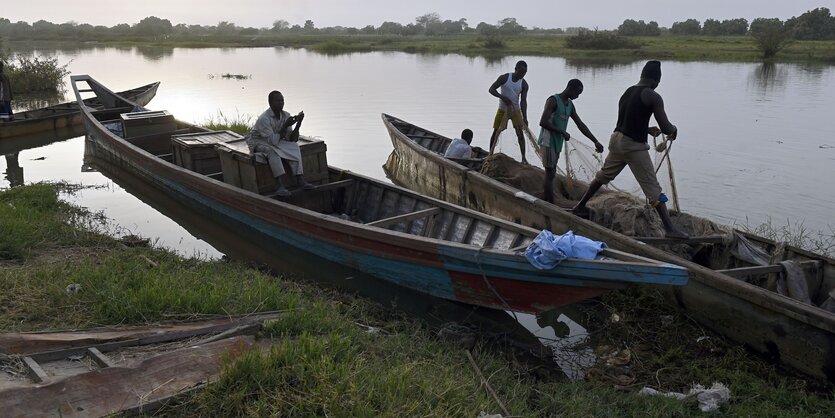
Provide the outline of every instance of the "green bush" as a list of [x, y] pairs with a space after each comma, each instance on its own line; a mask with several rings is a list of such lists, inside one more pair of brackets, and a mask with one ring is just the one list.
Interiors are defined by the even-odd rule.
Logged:
[[611, 32], [605, 32], [581, 30], [577, 35], [568, 38], [566, 42], [566, 47], [572, 49], [601, 50], [626, 49], [635, 49], [640, 48], [640, 44], [637, 42]]
[[70, 72], [67, 68], [67, 64], [61, 66], [56, 58], [46, 58], [18, 56], [12, 58], [2, 58], [5, 63], [4, 71], [9, 77], [12, 87], [12, 91], [16, 94], [21, 94], [37, 92], [58, 92], [63, 90], [64, 86], [64, 79]]
[[483, 46], [488, 49], [502, 49], [506, 47], [506, 43], [503, 40], [496, 36], [488, 36], [483, 42]]

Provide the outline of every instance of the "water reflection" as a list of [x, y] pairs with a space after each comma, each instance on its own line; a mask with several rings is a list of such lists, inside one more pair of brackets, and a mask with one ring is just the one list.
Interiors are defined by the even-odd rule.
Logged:
[[39, 109], [58, 104], [62, 102], [67, 93], [65, 84], [62, 82], [56, 91], [38, 92], [19, 94], [15, 96], [15, 112], [18, 113], [31, 110]]
[[632, 66], [637, 62], [643, 63], [643, 61], [616, 59], [571, 59], [569, 58], [565, 60], [565, 66], [579, 72], [588, 70], [592, 71], [599, 70], [606, 70], [604, 72], [619, 71]]
[[142, 56], [150, 61], [158, 61], [163, 59], [172, 57], [174, 52], [174, 48], [170, 47], [152, 46], [138, 46], [134, 49]]
[[23, 136], [17, 136], [0, 140], [0, 154], [8, 154], [17, 153], [24, 150], [42, 147], [54, 143], [77, 137], [85, 134], [83, 126], [76, 126], [67, 128], [60, 128], [49, 131]]
[[788, 72], [788, 68], [784, 65], [780, 65], [770, 62], [764, 62], [756, 66], [749, 77], [749, 85], [753, 86], [762, 93], [768, 93], [778, 88], [781, 89], [785, 88]]
[[6, 165], [5, 177], [11, 187], [18, 187], [24, 185], [23, 168], [19, 164], [19, 152], [5, 155]]

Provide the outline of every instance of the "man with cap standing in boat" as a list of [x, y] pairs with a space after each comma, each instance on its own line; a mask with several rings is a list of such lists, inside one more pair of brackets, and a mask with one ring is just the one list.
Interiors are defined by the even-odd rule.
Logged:
[[[586, 205], [593, 195], [604, 185], [611, 181], [628, 165], [643, 191], [648, 201], [656, 210], [661, 218], [667, 237], [684, 239], [688, 236], [674, 227], [666, 206], [667, 197], [662, 193], [649, 152], [648, 135], [656, 136], [663, 132], [672, 141], [677, 137], [677, 127], [670, 122], [665, 111], [662, 97], [655, 90], [661, 79], [661, 63], [657, 61], [648, 61], [642, 71], [640, 81], [635, 85], [628, 88], [619, 100], [618, 120], [608, 146], [609, 153], [602, 168], [595, 176], [588, 189], [580, 201], [571, 211], [581, 217], [589, 217], [589, 210]], [[660, 127], [649, 127], [649, 118], [654, 115]]]
[[14, 120], [11, 104], [12, 98], [12, 93], [9, 79], [4, 70], [4, 63], [0, 60], [0, 120], [5, 120], [9, 121]]
[[298, 143], [300, 127], [304, 118], [304, 112], [292, 117], [284, 108], [284, 97], [279, 91], [271, 91], [268, 96], [269, 108], [259, 116], [252, 130], [245, 138], [248, 146], [253, 153], [260, 153], [265, 154], [276, 183], [276, 195], [282, 197], [290, 196], [290, 192], [283, 184], [281, 179], [285, 175], [284, 160], [288, 163], [299, 187], [305, 190], [314, 189], [313, 185], [307, 183], [303, 176], [303, 171], [301, 151]]
[[524, 79], [527, 69], [527, 62], [519, 60], [516, 64], [514, 72], [501, 75], [489, 88], [490, 94], [500, 99], [499, 108], [494, 119], [493, 130], [490, 140], [489, 155], [493, 154], [500, 133], [507, 128], [508, 119], [512, 121], [517, 136], [521, 154], [522, 163], [528, 164], [525, 154], [525, 144], [523, 130], [527, 125], [527, 100], [528, 84]]

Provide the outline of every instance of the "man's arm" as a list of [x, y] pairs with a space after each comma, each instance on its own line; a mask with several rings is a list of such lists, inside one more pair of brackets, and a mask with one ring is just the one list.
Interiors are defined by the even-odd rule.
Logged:
[[522, 90], [521, 94], [520, 103], [520, 107], [522, 112], [525, 125], [528, 125], [527, 110], [527, 101], [526, 99], [528, 91], [528, 84], [524, 79], [523, 81]]
[[299, 131], [302, 124], [303, 118], [304, 120], [304, 115], [303, 111], [294, 117], [294, 119], [296, 124], [293, 130], [289, 135], [289, 140], [293, 142], [297, 142], [299, 138]]
[[595, 148], [598, 153], [602, 153], [604, 149], [603, 145], [598, 141], [585, 124], [581, 119], [578, 114], [575, 106], [572, 106], [571, 118], [575, 123], [579, 130], [588, 138], [592, 141], [595, 146]]
[[512, 100], [500, 94], [497, 89], [502, 85], [507, 82], [508, 73], [503, 75], [499, 76], [495, 82], [491, 85], [488, 91], [492, 95], [500, 99], [506, 105], [510, 105]]
[[274, 131], [268, 117], [261, 115], [257, 120], [253, 128], [253, 131], [257, 132], [260, 142], [265, 142], [269, 144], [273, 144], [277, 142], [281, 138], [279, 132]]
[[561, 134], [565, 136], [566, 132], [560, 129], [552, 123], [551, 118], [553, 114], [556, 110], [557, 105], [556, 100], [553, 96], [549, 96], [549, 97], [546, 101], [540, 121], [539, 125], [543, 128], [548, 130], [554, 132]]
[[[677, 135], [677, 127], [670, 122], [664, 108], [664, 103], [662, 98], [655, 90], [645, 89], [642, 93], [642, 101], [653, 109], [653, 113], [657, 122], [660, 124], [660, 131], [667, 135], [674, 140]], [[650, 130], [652, 134], [652, 128]]]

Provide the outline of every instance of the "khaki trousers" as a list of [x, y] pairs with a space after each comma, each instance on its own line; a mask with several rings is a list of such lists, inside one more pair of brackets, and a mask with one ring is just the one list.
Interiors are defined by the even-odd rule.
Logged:
[[603, 184], [607, 184], [614, 179], [628, 165], [639, 185], [650, 203], [654, 204], [659, 200], [662, 190], [655, 174], [655, 170], [649, 152], [650, 147], [648, 143], [638, 142], [616, 131], [611, 135], [608, 149], [609, 153], [602, 168], [595, 176], [595, 180]]

